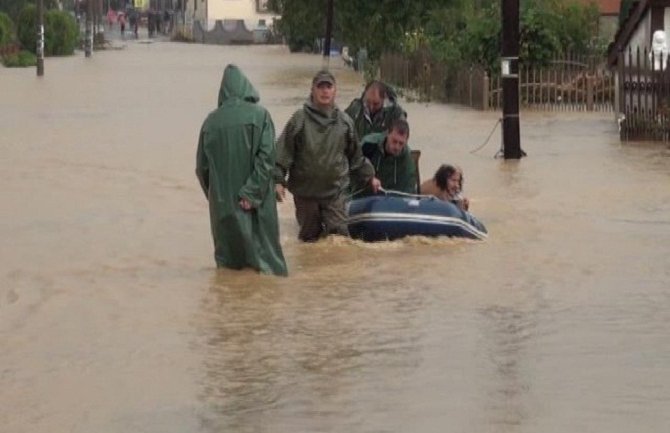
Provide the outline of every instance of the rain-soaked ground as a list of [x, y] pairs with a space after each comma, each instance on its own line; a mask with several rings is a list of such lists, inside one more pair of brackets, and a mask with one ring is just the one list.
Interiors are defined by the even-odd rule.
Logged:
[[[497, 130], [489, 144], [475, 154], [500, 115], [451, 106], [404, 102], [412, 128], [410, 143], [424, 152], [419, 166], [425, 179], [444, 161], [462, 165], [472, 212], [487, 225], [491, 236], [484, 242], [415, 239], [371, 245], [335, 237], [309, 246], [297, 242], [291, 203], [280, 204], [282, 242], [292, 276], [285, 279], [214, 269], [206, 203], [194, 175], [196, 138], [203, 118], [215, 105], [224, 65], [237, 62], [256, 85], [279, 130], [307, 94], [310, 78], [321, 63], [319, 56], [291, 55], [282, 47], [232, 47], [130, 42], [125, 49], [46, 60], [46, 77], [37, 80], [34, 69], [0, 69], [0, 425], [7, 433], [362, 432], [440, 432], [617, 433], [669, 431], [670, 423], [670, 150], [661, 144], [620, 144], [611, 114], [565, 113], [521, 113], [522, 145], [530, 157], [516, 163], [493, 159], [501, 140]], [[362, 79], [334, 62], [341, 106], [361, 91]]]

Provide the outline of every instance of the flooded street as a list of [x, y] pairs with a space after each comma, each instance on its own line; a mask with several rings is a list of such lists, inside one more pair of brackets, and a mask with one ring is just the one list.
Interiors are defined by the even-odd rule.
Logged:
[[[215, 268], [207, 205], [194, 174], [197, 137], [206, 114], [215, 108], [223, 67], [236, 62], [254, 83], [279, 132], [307, 95], [311, 77], [321, 64], [320, 56], [291, 54], [283, 47], [234, 47], [130, 42], [126, 49], [45, 60], [45, 77], [37, 80], [34, 69], [0, 69], [0, 347], [0, 431], [14, 433], [355, 432], [600, 433], [661, 432], [670, 429], [670, 152], [664, 144], [620, 144], [611, 113], [521, 113], [522, 146], [530, 157], [515, 163], [492, 158], [500, 144], [500, 130], [482, 150], [470, 153], [483, 143], [500, 115], [446, 105], [404, 102], [411, 128], [410, 146], [423, 150], [419, 168], [425, 180], [442, 162], [462, 165], [472, 213], [487, 225], [490, 238], [484, 242], [418, 238], [373, 245], [335, 237], [315, 244], [299, 244], [292, 202], [279, 204], [281, 237], [291, 277], [276, 278]], [[333, 61], [342, 109], [362, 91], [362, 78]]]

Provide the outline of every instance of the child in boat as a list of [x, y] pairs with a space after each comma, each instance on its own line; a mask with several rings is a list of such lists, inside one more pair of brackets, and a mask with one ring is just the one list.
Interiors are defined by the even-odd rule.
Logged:
[[461, 194], [463, 185], [463, 173], [460, 167], [447, 164], [443, 164], [437, 170], [433, 178], [423, 182], [420, 186], [420, 194], [425, 195], [432, 195], [442, 200], [451, 202], [455, 204], [461, 209], [467, 211], [469, 208], [469, 200]]

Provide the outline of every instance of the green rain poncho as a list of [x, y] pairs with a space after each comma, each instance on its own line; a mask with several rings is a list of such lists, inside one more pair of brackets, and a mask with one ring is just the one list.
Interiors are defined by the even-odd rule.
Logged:
[[[201, 129], [197, 153], [196, 173], [203, 190], [209, 201], [210, 219], [217, 266], [236, 269], [251, 267], [263, 273], [281, 275], [287, 275], [287, 269], [280, 244], [277, 211], [272, 174], [275, 162], [274, 127], [270, 114], [259, 104], [259, 94], [237, 66], [229, 65], [225, 70], [218, 98], [218, 108], [207, 117]], [[248, 200], [254, 208], [250, 211], [244, 211], [239, 204], [241, 198]]]

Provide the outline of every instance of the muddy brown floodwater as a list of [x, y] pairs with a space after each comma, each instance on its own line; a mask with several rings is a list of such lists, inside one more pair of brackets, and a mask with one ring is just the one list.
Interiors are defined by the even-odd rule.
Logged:
[[[412, 127], [410, 145], [423, 151], [420, 169], [425, 179], [443, 162], [456, 162], [465, 169], [465, 187], [473, 213], [487, 225], [491, 236], [484, 242], [413, 239], [373, 245], [335, 238], [309, 245], [299, 243], [290, 203], [280, 205], [281, 237], [291, 274], [286, 280], [214, 268], [206, 204], [194, 175], [196, 141], [202, 120], [215, 106], [223, 67], [231, 61], [239, 65], [256, 85], [279, 130], [306, 96], [311, 77], [322, 62], [318, 56], [291, 54], [283, 47], [234, 47], [130, 42], [125, 49], [46, 60], [46, 77], [37, 80], [33, 69], [0, 69], [0, 431], [11, 433], [399, 432], [658, 433], [670, 429], [670, 151], [662, 144], [620, 144], [611, 114], [569, 113], [521, 113], [522, 145], [530, 157], [516, 163], [492, 159], [500, 143], [499, 131], [479, 153], [470, 153], [482, 143], [500, 115], [446, 105], [403, 102]], [[334, 61], [342, 107], [361, 91], [363, 79]]]

